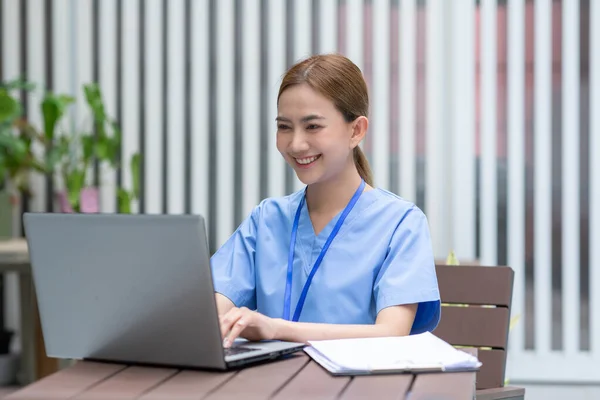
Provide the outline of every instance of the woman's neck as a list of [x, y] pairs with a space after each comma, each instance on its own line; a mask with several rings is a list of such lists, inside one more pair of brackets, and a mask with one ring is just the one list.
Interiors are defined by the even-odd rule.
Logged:
[[331, 180], [312, 184], [308, 186], [306, 194], [306, 201], [309, 212], [314, 213], [337, 213], [346, 206], [360, 185], [361, 178], [355, 167], [346, 173]]

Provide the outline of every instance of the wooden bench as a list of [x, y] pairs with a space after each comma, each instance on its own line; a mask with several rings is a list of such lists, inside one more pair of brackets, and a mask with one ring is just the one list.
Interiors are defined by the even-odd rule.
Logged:
[[433, 334], [456, 346], [477, 349], [477, 356], [483, 364], [476, 378], [477, 400], [506, 399], [516, 400], [523, 399], [525, 390], [521, 388], [504, 386], [507, 355], [507, 351], [514, 272], [510, 267], [502, 266], [489, 267], [479, 266], [459, 266], [438, 264], [436, 268], [441, 299], [443, 304], [441, 320]]

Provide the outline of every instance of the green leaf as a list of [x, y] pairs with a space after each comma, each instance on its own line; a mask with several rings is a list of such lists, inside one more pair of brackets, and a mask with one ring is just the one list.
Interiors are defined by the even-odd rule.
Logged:
[[87, 103], [92, 110], [96, 122], [103, 121], [106, 119], [104, 106], [102, 98], [102, 94], [99, 86], [95, 83], [92, 83], [84, 85], [84, 91]]
[[53, 147], [46, 153], [45, 166], [47, 173], [54, 171], [55, 165], [59, 164], [62, 159], [68, 152], [68, 147], [59, 144]]
[[83, 150], [83, 159], [84, 163], [86, 163], [90, 161], [94, 154], [94, 137], [90, 135], [86, 135], [81, 137], [82, 144]]
[[35, 89], [36, 87], [35, 83], [29, 82], [24, 79], [20, 78], [19, 78], [6, 82], [4, 82], [0, 84], [0, 88], [2, 88], [10, 91], [11, 90], [15, 90], [19, 89], [27, 91], [31, 91]]
[[69, 95], [62, 94], [57, 96], [57, 100], [59, 104], [63, 111], [63, 113], [65, 108], [76, 101], [74, 97]]
[[45, 137], [51, 142], [54, 140], [56, 125], [63, 116], [67, 107], [74, 102], [74, 98], [66, 95], [55, 95], [49, 92], [44, 98], [41, 104], [41, 110], [44, 122]]
[[118, 157], [116, 157], [120, 154], [121, 148], [121, 136], [119, 131], [115, 128], [114, 132], [112, 137], [107, 137], [106, 143], [107, 147], [107, 155], [108, 155], [107, 159], [113, 167], [117, 167]]
[[7, 157], [11, 157], [19, 160], [24, 158], [27, 154], [28, 150], [28, 146], [27, 142], [23, 140], [18, 136], [9, 133], [7, 134], [0, 134], [0, 148], [5, 148], [5, 153]]
[[132, 190], [133, 194], [136, 198], [140, 198], [140, 176], [141, 160], [141, 156], [138, 152], [131, 157], [130, 165], [132, 177], [132, 186], [133, 186]]
[[96, 152], [96, 156], [99, 160], [104, 161], [110, 161], [111, 159], [109, 150], [110, 144], [105, 140], [100, 139], [96, 142], [96, 146], [95, 148]]
[[85, 170], [73, 169], [70, 173], [66, 174], [65, 183], [68, 195], [68, 199], [70, 203], [74, 210], [79, 210], [79, 202], [81, 190], [83, 189], [85, 181]]
[[122, 213], [130, 214], [131, 212], [131, 198], [130, 193], [125, 190], [121, 188], [119, 188], [117, 193], [118, 201], [119, 212]]
[[8, 91], [4, 89], [0, 89], [0, 123], [9, 122], [18, 117], [20, 113], [20, 106], [18, 101], [13, 97], [12, 97]]
[[74, 169], [68, 174], [67, 179], [66, 186], [69, 191], [80, 191], [84, 185], [85, 171], [76, 169]]

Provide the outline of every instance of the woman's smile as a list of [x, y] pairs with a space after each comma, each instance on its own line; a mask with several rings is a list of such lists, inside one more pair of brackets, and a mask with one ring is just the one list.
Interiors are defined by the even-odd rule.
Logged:
[[300, 168], [308, 168], [312, 166], [320, 157], [322, 155], [317, 155], [315, 156], [305, 157], [299, 158], [293, 157], [295, 161], [297, 166]]

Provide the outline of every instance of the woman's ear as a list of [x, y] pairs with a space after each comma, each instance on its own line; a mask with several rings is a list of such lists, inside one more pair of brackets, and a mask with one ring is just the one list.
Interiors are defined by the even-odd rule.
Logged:
[[367, 130], [369, 121], [365, 116], [358, 116], [351, 124], [352, 129], [351, 144], [352, 148], [356, 147], [362, 141], [366, 135]]

